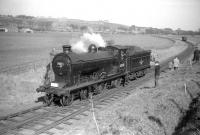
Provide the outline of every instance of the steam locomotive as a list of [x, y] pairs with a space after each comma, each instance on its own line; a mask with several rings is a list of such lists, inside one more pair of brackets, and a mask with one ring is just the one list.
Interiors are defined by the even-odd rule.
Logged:
[[151, 50], [144, 50], [136, 46], [127, 46], [111, 45], [104, 47], [97, 47], [92, 43], [88, 48], [88, 52], [86, 53], [79, 54], [72, 52], [70, 45], [63, 45], [63, 52], [56, 54], [53, 58], [51, 65], [54, 76], [54, 80], [49, 82], [49, 83], [39, 87], [36, 91], [39, 92], [46, 92], [45, 101], [48, 105], [57, 102], [64, 106], [70, 105], [73, 101], [78, 98], [81, 100], [87, 99], [91, 95], [98, 94], [105, 90], [121, 85], [124, 86], [127, 80], [133, 80], [137, 78], [145, 75], [147, 70], [150, 66]]

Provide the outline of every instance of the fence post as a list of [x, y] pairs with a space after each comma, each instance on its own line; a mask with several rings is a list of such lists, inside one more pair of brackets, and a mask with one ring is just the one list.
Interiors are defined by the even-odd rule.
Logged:
[[94, 110], [94, 106], [92, 94], [91, 92], [89, 95], [89, 100], [91, 103], [91, 109], [94, 121], [95, 121], [95, 124], [97, 129], [98, 135], [100, 135], [100, 132], [98, 124], [96, 118]]

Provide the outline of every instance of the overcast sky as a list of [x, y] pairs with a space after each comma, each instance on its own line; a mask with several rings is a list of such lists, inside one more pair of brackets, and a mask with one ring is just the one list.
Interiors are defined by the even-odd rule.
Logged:
[[174, 29], [180, 28], [186, 30], [198, 30], [200, 27], [200, 0], [0, 0], [0, 14], [13, 15], [17, 15], [22, 14], [35, 16], [56, 17], [66, 17], [72, 19], [95, 20], [107, 20], [111, 22], [129, 25], [143, 26], [146, 27], [167, 28], [166, 27]]

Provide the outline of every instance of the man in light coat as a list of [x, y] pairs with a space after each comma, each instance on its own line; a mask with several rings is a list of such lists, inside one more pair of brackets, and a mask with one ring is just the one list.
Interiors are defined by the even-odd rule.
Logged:
[[180, 62], [178, 58], [176, 57], [173, 62], [174, 62], [174, 70], [178, 70]]
[[200, 50], [199, 52], [198, 47], [195, 47], [195, 49], [193, 59], [192, 61], [195, 63], [198, 63], [200, 58]]

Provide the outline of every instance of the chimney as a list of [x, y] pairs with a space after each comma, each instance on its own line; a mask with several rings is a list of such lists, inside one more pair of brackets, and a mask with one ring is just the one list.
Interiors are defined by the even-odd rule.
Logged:
[[67, 53], [71, 52], [71, 46], [69, 45], [63, 45], [63, 53], [69, 54]]

